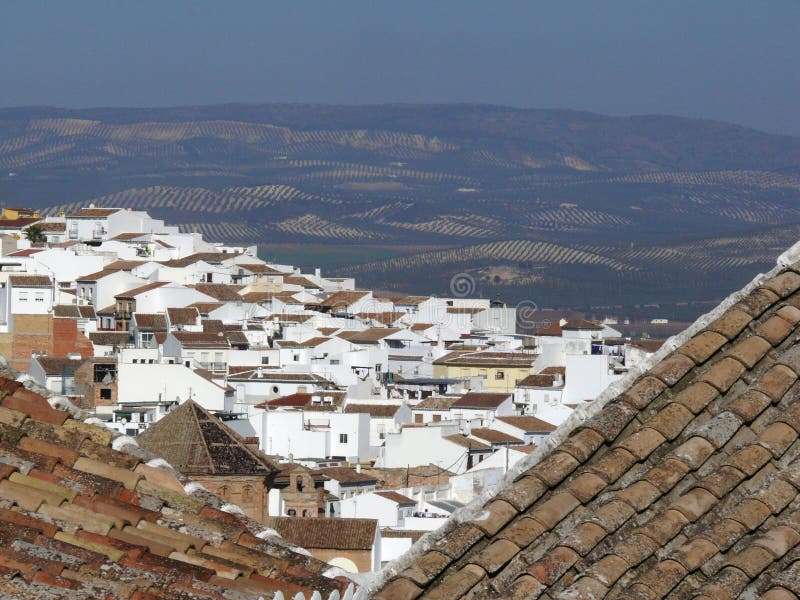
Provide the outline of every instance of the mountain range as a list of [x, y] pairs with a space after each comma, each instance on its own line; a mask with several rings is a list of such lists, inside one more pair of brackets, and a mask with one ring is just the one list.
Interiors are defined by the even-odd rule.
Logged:
[[479, 105], [403, 105], [349, 106], [270, 104], [135, 109], [121, 108], [73, 109], [34, 107], [0, 109], [0, 203], [36, 207], [52, 215], [90, 204], [139, 208], [214, 240], [258, 242], [264, 258], [322, 268], [327, 274], [354, 275], [363, 285], [390, 291], [448, 294], [452, 277], [465, 273], [474, 284], [472, 293], [545, 306], [571, 306], [599, 312], [692, 316], [772, 263], [774, 256], [800, 237], [800, 138], [769, 134], [721, 122], [665, 116], [612, 117], [568, 110], [528, 110]]

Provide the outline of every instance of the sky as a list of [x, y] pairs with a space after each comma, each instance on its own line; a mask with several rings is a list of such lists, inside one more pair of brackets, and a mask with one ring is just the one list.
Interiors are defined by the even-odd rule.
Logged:
[[773, 132], [800, 135], [800, 0], [633, 0], [423, 1], [271, 0], [218, 2], [77, 0], [69, 1], [4, 0], [0, 8], [0, 106], [50, 105], [71, 107], [200, 105], [228, 102], [289, 102], [345, 104], [474, 102], [534, 108], [568, 108], [614, 115], [668, 114], [719, 119]]

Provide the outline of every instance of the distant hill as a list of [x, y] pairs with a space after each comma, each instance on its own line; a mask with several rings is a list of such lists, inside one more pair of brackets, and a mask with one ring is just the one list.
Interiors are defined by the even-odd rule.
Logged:
[[612, 117], [567, 110], [525, 110], [483, 105], [411, 105], [343, 106], [278, 104], [136, 109], [64, 109], [40, 107], [0, 109], [0, 202], [36, 206], [54, 213], [90, 203], [141, 208], [217, 239], [260, 241], [267, 255], [355, 275], [378, 288], [447, 293], [449, 277], [464, 270], [476, 280], [476, 292], [515, 300], [535, 298], [538, 303], [596, 306], [713, 300], [768, 263], [772, 255], [797, 237], [800, 215], [800, 138], [769, 134], [721, 122], [662, 116]]

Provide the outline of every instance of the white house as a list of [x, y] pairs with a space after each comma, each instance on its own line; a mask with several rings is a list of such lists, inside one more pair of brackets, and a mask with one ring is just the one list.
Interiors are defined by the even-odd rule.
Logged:
[[405, 525], [405, 520], [413, 515], [417, 504], [415, 500], [395, 491], [374, 491], [340, 500], [338, 504], [339, 508], [337, 516], [343, 518], [366, 518], [377, 519], [381, 527], [397, 529], [403, 529]]

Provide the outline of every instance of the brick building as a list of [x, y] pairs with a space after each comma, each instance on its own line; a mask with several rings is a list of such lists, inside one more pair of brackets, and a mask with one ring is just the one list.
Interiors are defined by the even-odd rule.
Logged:
[[163, 458], [179, 471], [193, 479], [224, 500], [239, 506], [248, 517], [264, 522], [268, 515], [268, 495], [272, 480], [278, 469], [268, 458], [226, 426], [216, 417], [191, 400], [188, 400], [137, 437], [140, 447]]

